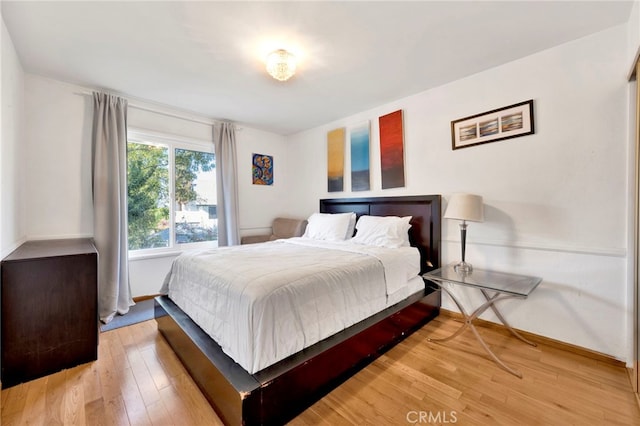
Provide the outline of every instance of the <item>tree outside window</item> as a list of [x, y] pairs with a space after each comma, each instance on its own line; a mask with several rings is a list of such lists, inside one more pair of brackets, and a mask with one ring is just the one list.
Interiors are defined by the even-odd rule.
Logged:
[[[145, 141], [130, 141], [128, 145], [128, 238], [130, 250], [159, 249], [183, 244], [217, 241], [217, 201], [215, 177], [215, 154], [208, 152], [149, 143]], [[168, 190], [173, 186], [173, 191]]]

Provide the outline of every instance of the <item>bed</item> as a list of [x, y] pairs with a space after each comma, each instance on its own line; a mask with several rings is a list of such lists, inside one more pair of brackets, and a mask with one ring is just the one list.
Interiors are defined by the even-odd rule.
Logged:
[[[157, 297], [155, 303], [155, 315], [159, 330], [179, 357], [212, 406], [226, 424], [281, 424], [291, 419], [408, 335], [439, 314], [440, 292], [420, 285], [401, 297], [393, 299], [379, 311], [329, 336], [322, 336], [317, 342], [281, 359], [271, 360], [264, 366], [250, 359], [237, 362], [224, 352], [230, 353], [225, 341], [222, 347], [173, 301], [167, 295]], [[419, 254], [419, 273], [425, 273], [440, 266], [440, 195], [422, 196], [334, 199], [320, 200], [320, 213], [340, 213], [355, 212], [357, 216], [411, 216], [409, 241]]]

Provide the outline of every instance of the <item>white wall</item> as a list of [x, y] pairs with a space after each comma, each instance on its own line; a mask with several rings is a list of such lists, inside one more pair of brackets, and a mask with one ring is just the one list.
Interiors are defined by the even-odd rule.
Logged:
[[[274, 218], [280, 216], [291, 217], [290, 206], [295, 200], [290, 197], [290, 189], [295, 177], [290, 174], [289, 157], [287, 139], [282, 136], [246, 127], [242, 127], [237, 134], [238, 183], [240, 216], [239, 221], [242, 235], [253, 235], [271, 232], [271, 223]], [[273, 156], [274, 176], [273, 185], [253, 185], [252, 180], [252, 157], [254, 153]]]
[[[297, 177], [291, 197], [298, 201], [294, 213], [305, 216], [318, 209], [318, 198], [441, 193], [446, 199], [453, 192], [468, 192], [483, 195], [485, 203], [485, 223], [469, 225], [467, 257], [475, 266], [536, 275], [544, 278], [543, 285], [526, 301], [504, 301], [504, 310], [515, 327], [602, 352], [628, 361], [630, 340], [627, 266], [628, 98], [626, 75], [628, 69], [627, 26], [623, 25], [377, 108], [295, 135], [290, 142], [291, 175]], [[326, 133], [333, 128], [355, 124], [365, 119], [372, 120], [372, 191], [363, 193], [328, 193], [326, 189]], [[536, 134], [459, 150], [451, 150], [450, 121], [518, 102], [534, 98]], [[397, 110], [404, 110], [406, 188], [381, 191], [378, 141], [378, 116]], [[453, 221], [443, 221], [442, 261], [447, 263], [460, 259], [459, 226]], [[445, 306], [454, 310], [454, 305], [444, 298]], [[469, 292], [464, 298], [477, 299]]]
[[91, 179], [91, 122], [92, 112], [91, 97], [82, 95], [82, 88], [66, 84], [53, 80], [27, 74], [25, 78], [25, 109], [26, 113], [25, 134], [28, 161], [25, 162], [27, 203], [26, 213], [27, 235], [29, 239], [72, 238], [93, 237], [93, 223]]
[[627, 24], [628, 36], [627, 57], [629, 69], [634, 68], [638, 53], [640, 52], [640, 1], [635, 0], [633, 4]]
[[1, 78], [0, 83], [1, 111], [0, 126], [1, 130], [0, 145], [0, 258], [5, 257], [25, 240], [24, 201], [23, 181], [24, 175], [24, 141], [23, 137], [24, 107], [23, 95], [24, 87], [24, 73], [10, 36], [3, 21], [0, 35], [1, 45]]
[[[629, 171], [628, 206], [629, 218], [628, 222], [629, 236], [627, 246], [628, 253], [627, 274], [630, 284], [628, 290], [628, 308], [631, 313], [628, 328], [633, 331], [640, 325], [640, 317], [633, 315], [634, 306], [640, 305], [640, 297], [635, 288], [634, 265], [634, 256], [637, 263], [638, 255], [635, 250], [635, 241], [633, 236], [638, 225], [636, 221], [634, 212], [637, 195], [635, 170], [636, 152], [636, 124], [637, 110], [636, 106], [637, 88], [637, 76], [629, 83], [629, 115], [630, 119], [628, 124], [629, 142], [628, 167]], [[629, 75], [633, 74], [640, 49], [640, 2], [635, 0], [627, 23], [628, 31], [628, 42], [627, 55]], [[640, 352], [640, 342], [637, 338], [637, 332], [633, 338], [636, 342], [638, 348], [630, 348], [629, 360], [637, 360]]]
[[[27, 161], [21, 161], [26, 172], [25, 192], [28, 196], [25, 211], [26, 234], [29, 239], [88, 237], [93, 236], [93, 221], [91, 189], [91, 134], [92, 104], [85, 88], [38, 76], [27, 74], [25, 78], [25, 136]], [[274, 216], [286, 213], [286, 203], [274, 203], [269, 200], [286, 197], [287, 168], [286, 142], [284, 137], [241, 125], [237, 134], [240, 204], [241, 211], [240, 224], [242, 233], [253, 233], [268, 228]], [[163, 109], [157, 106], [134, 101], [128, 112], [128, 126], [140, 129], [144, 129], [190, 139], [212, 141], [212, 129], [210, 125], [147, 111], [146, 108]], [[175, 255], [165, 257], [135, 259], [130, 261], [130, 276], [133, 297], [157, 293]], [[274, 155], [276, 184], [272, 187], [258, 187], [251, 184], [251, 152]], [[164, 110], [170, 114], [176, 111]]]

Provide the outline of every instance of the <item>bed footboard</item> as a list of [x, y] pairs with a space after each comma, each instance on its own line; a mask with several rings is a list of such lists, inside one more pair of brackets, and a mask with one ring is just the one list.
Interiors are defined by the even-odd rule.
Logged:
[[255, 374], [249, 374], [224, 353], [216, 342], [205, 333], [165, 295], [155, 298], [155, 315], [159, 330], [168, 342], [212, 406], [224, 422], [229, 425], [282, 424], [293, 418], [389, 349], [438, 315], [440, 306], [440, 290], [426, 289], [383, 311], [282, 361]]

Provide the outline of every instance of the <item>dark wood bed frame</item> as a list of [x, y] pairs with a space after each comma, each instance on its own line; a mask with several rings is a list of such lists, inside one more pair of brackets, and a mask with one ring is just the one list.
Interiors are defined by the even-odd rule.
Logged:
[[[406, 299], [308, 348], [254, 374], [250, 374], [223, 352], [218, 344], [205, 333], [165, 295], [155, 298], [155, 317], [159, 329], [221, 419], [228, 425], [281, 424], [289, 421], [382, 354], [439, 314], [440, 304], [440, 291], [426, 287]], [[329, 199], [320, 200], [320, 211], [329, 213], [354, 212], [359, 216], [363, 214], [378, 215], [411, 216], [410, 242], [419, 249], [421, 256], [421, 273], [440, 267], [441, 211], [441, 199], [439, 195], [393, 197]]]

